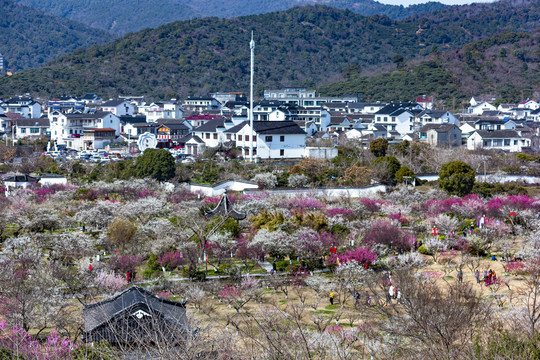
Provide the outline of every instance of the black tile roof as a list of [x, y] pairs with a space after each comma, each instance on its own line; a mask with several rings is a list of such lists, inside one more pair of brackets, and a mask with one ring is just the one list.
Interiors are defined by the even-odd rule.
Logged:
[[521, 136], [514, 130], [496, 130], [492, 131], [486, 130], [478, 130], [476, 131], [482, 138], [489, 139], [494, 139], [515, 138], [521, 138]]
[[112, 113], [108, 112], [101, 111], [97, 111], [94, 113], [75, 113], [65, 114], [66, 118], [71, 119], [100, 119]]
[[[258, 134], [277, 134], [282, 135], [307, 134], [293, 121], [254, 121], [253, 124], [254, 131]], [[225, 131], [227, 133], [236, 133], [241, 130], [244, 126], [249, 125], [249, 121], [245, 121]]]
[[125, 100], [121, 99], [114, 99], [106, 102], [101, 105], [103, 107], [114, 107], [119, 105], [125, 102]]
[[31, 126], [38, 127], [49, 127], [50, 125], [49, 119], [45, 118], [32, 118], [26, 119], [28, 118], [24, 118], [22, 119], [17, 119], [16, 118], [15, 123], [17, 127], [33, 127]]

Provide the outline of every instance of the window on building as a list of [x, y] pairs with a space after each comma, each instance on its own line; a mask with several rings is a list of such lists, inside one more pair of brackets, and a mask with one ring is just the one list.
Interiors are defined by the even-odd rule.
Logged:
[[280, 149], [280, 156], [284, 156], [284, 152], [285, 150], [284, 149]]
[[231, 134], [226, 134], [226, 138], [227, 140], [231, 140]]
[[218, 134], [216, 133], [213, 134], [213, 139], [217, 139], [218, 138]]
[[20, 128], [20, 132], [23, 134], [27, 133], [26, 132], [26, 128]]
[[[252, 141], [255, 142], [256, 142], [256, 138], [255, 134], [252, 138]], [[248, 139], [248, 141], [249, 141], [249, 140]]]
[[238, 135], [237, 137], [238, 141], [242, 141], [242, 135]]
[[280, 136], [280, 142], [284, 142], [285, 140], [285, 136]]
[[210, 139], [210, 133], [206, 133], [206, 139]]
[[518, 145], [518, 140], [514, 140], [514, 145]]
[[265, 142], [272, 142], [272, 136], [265, 136]]

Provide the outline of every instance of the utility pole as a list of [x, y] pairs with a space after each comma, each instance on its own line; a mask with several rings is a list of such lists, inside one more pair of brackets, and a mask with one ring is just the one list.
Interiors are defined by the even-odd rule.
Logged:
[[250, 110], [249, 115], [251, 132], [249, 140], [250, 148], [250, 162], [253, 162], [253, 106], [253, 87], [254, 65], [254, 55], [255, 43], [253, 37], [253, 32], [252, 30], [250, 45], [251, 55], [250, 78]]

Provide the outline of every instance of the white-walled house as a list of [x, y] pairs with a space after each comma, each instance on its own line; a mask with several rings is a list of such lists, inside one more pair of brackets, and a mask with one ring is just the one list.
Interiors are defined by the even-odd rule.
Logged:
[[402, 103], [391, 103], [375, 113], [374, 119], [374, 123], [385, 127], [388, 133], [396, 131], [401, 135], [409, 134], [413, 132], [414, 124], [414, 112], [424, 109], [416, 103], [404, 102]]
[[30, 138], [36, 139], [38, 138], [49, 137], [50, 133], [50, 126], [48, 118], [36, 118], [38, 119], [31, 118], [29, 119], [23, 118], [15, 120], [15, 139]]
[[467, 140], [467, 147], [469, 150], [482, 149], [493, 149], [504, 150], [512, 152], [521, 152], [524, 147], [531, 147], [531, 139], [520, 136], [518, 132], [514, 130], [495, 130], [491, 131], [485, 130], [476, 130]]
[[159, 119], [183, 119], [183, 108], [181, 104], [175, 99], [171, 99], [168, 103], [155, 102], [147, 106], [141, 107], [140, 111], [146, 115], [146, 121], [150, 123], [155, 122]]
[[251, 138], [251, 128], [249, 122], [246, 121], [225, 131], [225, 134], [231, 134], [231, 140], [234, 140], [237, 148], [241, 149], [244, 157], [250, 157], [250, 145], [253, 144], [254, 156], [264, 159], [297, 158], [301, 158], [305, 155], [306, 139], [306, 134], [294, 121], [253, 121], [253, 138]]
[[195, 135], [204, 142], [206, 147], [214, 148], [222, 144], [233, 140], [230, 134], [226, 134], [225, 131], [235, 126], [233, 122], [230, 120], [222, 118], [217, 118], [207, 122], [199, 127], [193, 129], [193, 134]]
[[108, 101], [101, 105], [101, 111], [105, 112], [109, 112], [117, 116], [132, 115], [135, 113], [135, 106], [129, 102], [125, 100], [121, 99], [114, 99]]
[[188, 111], [197, 113], [201, 113], [207, 110], [212, 110], [214, 109], [219, 110], [221, 107], [221, 103], [215, 99], [210, 97], [188, 97], [183, 103], [183, 107], [185, 111]]
[[469, 109], [469, 113], [475, 115], [482, 115], [485, 111], [489, 111], [498, 110], [495, 106], [490, 103], [484, 101], [484, 102], [481, 103], [470, 107]]
[[66, 177], [62, 175], [52, 174], [42, 174], [38, 182], [42, 186], [47, 187], [53, 185], [67, 185], [68, 181]]
[[299, 107], [298, 110], [297, 118], [299, 121], [312, 122], [316, 125], [319, 131], [326, 131], [327, 127], [331, 124], [331, 114], [326, 110], [321, 107]]
[[111, 113], [101, 112], [97, 112], [90, 114], [82, 114], [78, 113], [72, 114], [58, 114], [52, 117], [50, 125], [51, 136], [51, 140], [55, 141], [57, 145], [63, 145], [78, 150], [83, 149], [83, 143], [81, 138], [84, 134], [84, 130], [89, 129], [113, 129], [115, 137], [120, 135], [120, 121], [118, 117]]
[[42, 114], [41, 109], [41, 104], [35, 101], [29, 96], [20, 96], [9, 99], [5, 103], [5, 107], [3, 111], [16, 114], [21, 116], [25, 118], [40, 118]]
[[536, 101], [534, 100], [528, 99], [518, 104], [518, 108], [525, 108], [533, 110], [540, 108], [540, 104]]
[[420, 113], [416, 116], [416, 120], [420, 122], [422, 126], [429, 124], [442, 124], [449, 123], [454, 124], [458, 126], [460, 125], [460, 120], [449, 111], [443, 110], [425, 110]]
[[11, 195], [14, 190], [19, 189], [23, 189], [35, 187], [37, 184], [39, 179], [25, 174], [21, 175], [14, 175], [6, 177], [2, 180], [4, 184], [6, 191], [7, 196]]

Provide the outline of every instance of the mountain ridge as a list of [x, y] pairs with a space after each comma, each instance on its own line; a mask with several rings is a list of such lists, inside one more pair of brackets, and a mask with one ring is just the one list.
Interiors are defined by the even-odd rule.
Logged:
[[[320, 5], [295, 8], [280, 12], [227, 19], [208, 18], [172, 23], [130, 34], [103, 46], [93, 46], [86, 50], [78, 50], [48, 64], [44, 68], [22, 72], [9, 78], [0, 79], [0, 93], [29, 92], [43, 96], [69, 93], [73, 95], [95, 92], [107, 97], [122, 94], [146, 94], [149, 98], [162, 99], [178, 96], [205, 95], [209, 92], [230, 90], [247, 91], [249, 78], [249, 38], [252, 29], [256, 32], [256, 90], [259, 95], [264, 87], [298, 86], [314, 87], [326, 85], [343, 79], [345, 70], [357, 67], [363, 68], [363, 75], [372, 75], [394, 66], [392, 62], [402, 56], [402, 63], [416, 59], [420, 61], [436, 53], [459, 52], [462, 47], [471, 42], [500, 33], [502, 22], [509, 27], [535, 29], [540, 22], [540, 0], [530, 0], [520, 7], [509, 7], [507, 2], [488, 5], [490, 16], [449, 13], [446, 19], [393, 20], [385, 16], [364, 17], [347, 10], [341, 10]], [[523, 13], [528, 16], [524, 22]]]
[[131, 0], [16, 0], [22, 3], [52, 14], [85, 23], [90, 26], [121, 34], [138, 31], [148, 27], [154, 28], [170, 22], [206, 17], [214, 17], [225, 18], [261, 14], [289, 9], [293, 7], [307, 5], [326, 5], [342, 9], [349, 9], [359, 14], [368, 16], [376, 14], [389, 16], [394, 19], [402, 19], [412, 15], [431, 12], [444, 8], [446, 5], [436, 2], [431, 2], [419, 5], [412, 5], [407, 7], [383, 4], [373, 0], [248, 0], [162, 0], [157, 7], [154, 0], [139, 0], [135, 2]]
[[10, 0], [0, 0], [0, 30], [0, 51], [4, 56], [9, 69], [16, 71], [21, 69], [38, 67], [47, 62], [81, 47], [85, 47], [95, 44], [104, 44], [114, 37], [102, 30], [91, 28], [83, 24], [62, 18], [54, 17], [32, 8], [24, 6]]

